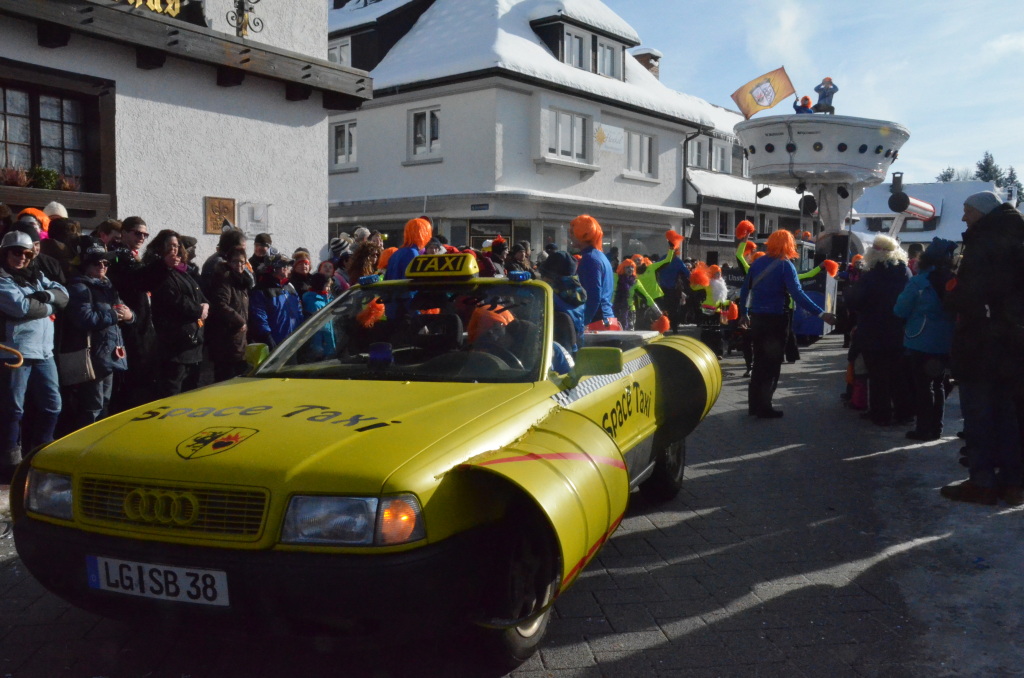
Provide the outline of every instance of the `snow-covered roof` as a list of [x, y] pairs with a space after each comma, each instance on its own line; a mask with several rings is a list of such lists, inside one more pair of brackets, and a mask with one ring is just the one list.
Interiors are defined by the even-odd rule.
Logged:
[[637, 47], [629, 50], [629, 53], [635, 55], [633, 56], [650, 55], [659, 59], [663, 58], [663, 53], [656, 49], [651, 47]]
[[641, 42], [640, 38], [632, 26], [601, 2], [592, 0], [543, 0], [545, 1], [530, 3], [534, 6], [529, 15], [531, 21], [561, 16], [575, 20], [606, 33], [622, 38], [625, 42], [636, 44]]
[[[930, 242], [933, 237], [940, 237], [958, 242], [966, 226], [962, 221], [962, 208], [964, 200], [972, 194], [983, 191], [993, 191], [1002, 196], [1002, 191], [991, 182], [977, 181], [956, 181], [913, 184], [903, 184], [903, 191], [909, 196], [935, 206], [936, 214], [934, 222], [928, 222], [929, 230], [913, 230], [905, 227], [898, 236], [902, 242]], [[898, 216], [888, 208], [888, 201], [891, 194], [891, 183], [883, 183], [866, 189], [854, 205], [860, 220], [854, 226], [855, 231], [868, 233], [867, 218], [872, 217], [892, 219]]]
[[[755, 184], [751, 180], [729, 174], [691, 168], [686, 171], [689, 182], [703, 196], [742, 203], [753, 204], [756, 198]], [[757, 199], [757, 203], [764, 207], [799, 211], [799, 195], [790, 187], [769, 185], [772, 190], [768, 196]], [[763, 183], [758, 187], [763, 188]]]
[[383, 16], [407, 4], [413, 0], [350, 0], [346, 5], [339, 9], [333, 9], [333, 0], [328, 0], [328, 33], [373, 23]]
[[558, 5], [577, 13], [586, 7], [590, 21], [615, 15], [598, 0], [552, 2], [547, 0], [437, 0], [371, 73], [376, 91], [495, 68], [530, 77], [556, 85], [674, 118], [730, 131], [735, 122], [726, 111], [698, 98], [672, 90], [664, 85], [627, 52], [625, 59], [625, 82], [572, 67], [558, 60], [529, 26], [532, 19]]

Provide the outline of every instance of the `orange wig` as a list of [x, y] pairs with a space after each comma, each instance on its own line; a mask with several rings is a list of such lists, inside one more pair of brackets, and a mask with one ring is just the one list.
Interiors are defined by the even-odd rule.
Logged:
[[744, 252], [743, 256], [746, 257], [748, 256], [757, 249], [757, 245], [753, 242], [747, 241], [744, 247]]
[[636, 275], [636, 266], [635, 262], [631, 259], [627, 259], [622, 261], [616, 271], [617, 275], [621, 276], [625, 274]]
[[769, 237], [766, 244], [767, 255], [777, 259], [795, 259], [798, 255], [795, 246], [795, 241], [793, 235], [789, 230], [781, 229], [772, 233]]
[[407, 221], [404, 230], [404, 240], [403, 247], [414, 246], [421, 250], [426, 246], [432, 236], [433, 229], [430, 223], [426, 219], [418, 218]]
[[379, 256], [377, 264], [377, 269], [380, 270], [386, 269], [388, 262], [390, 258], [398, 248], [394, 247], [390, 247], [383, 250]]
[[603, 231], [598, 221], [589, 215], [580, 215], [570, 222], [572, 236], [580, 243], [591, 246], [600, 251], [603, 247]]
[[760, 251], [756, 252], [754, 252], [751, 256], [751, 262], [755, 261], [760, 258], [764, 256], [766, 256], [766, 252]]
[[838, 263], [834, 261], [826, 259], [821, 264], [824, 269], [829, 277], [834, 277], [838, 274], [839, 267]]
[[672, 249], [679, 250], [685, 238], [684, 236], [672, 230], [666, 231], [665, 236]]
[[737, 240], [741, 240], [745, 239], [754, 233], [756, 229], [752, 222], [748, 220], [741, 220], [737, 225], [735, 231], [735, 236]]

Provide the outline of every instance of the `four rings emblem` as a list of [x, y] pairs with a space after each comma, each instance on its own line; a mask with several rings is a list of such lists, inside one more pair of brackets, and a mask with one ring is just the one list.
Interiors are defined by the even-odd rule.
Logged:
[[192, 492], [184, 491], [180, 492], [165, 490], [137, 488], [128, 493], [123, 502], [124, 513], [129, 519], [157, 525], [185, 527], [190, 525], [198, 519], [200, 506], [198, 498]]

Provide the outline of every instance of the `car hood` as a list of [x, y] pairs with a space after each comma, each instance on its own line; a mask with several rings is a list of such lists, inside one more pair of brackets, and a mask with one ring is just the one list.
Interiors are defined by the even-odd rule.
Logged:
[[378, 492], [389, 475], [429, 449], [433, 455], [445, 454], [447, 446], [436, 443], [458, 431], [462, 440], [476, 429], [483, 433], [509, 417], [501, 406], [530, 392], [535, 384], [478, 384], [275, 379], [238, 379], [146, 405], [104, 420], [60, 440], [40, 452], [33, 464], [44, 469], [82, 474], [158, 479], [163, 481], [276, 487], [301, 475], [304, 491]]

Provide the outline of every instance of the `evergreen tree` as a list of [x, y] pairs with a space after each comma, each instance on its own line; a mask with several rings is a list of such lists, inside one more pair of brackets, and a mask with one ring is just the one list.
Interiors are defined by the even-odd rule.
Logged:
[[994, 182], [997, 187], [1002, 187], [1004, 179], [1004, 172], [994, 161], [993, 156], [987, 150], [982, 157], [984, 158], [976, 163], [976, 171], [974, 177], [975, 179], [988, 182]]
[[956, 174], [956, 170], [952, 166], [948, 166], [934, 179], [938, 182], [949, 182], [953, 181]]
[[1014, 167], [1010, 166], [1007, 171], [1003, 181], [1003, 187], [1008, 189], [1015, 188], [1015, 196], [1016, 194], [1015, 206], [1020, 205], [1024, 191], [1024, 187], [1018, 177]]

